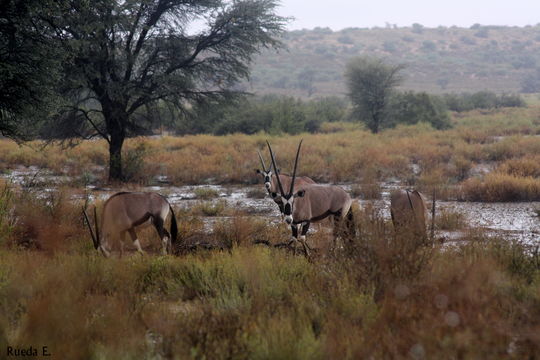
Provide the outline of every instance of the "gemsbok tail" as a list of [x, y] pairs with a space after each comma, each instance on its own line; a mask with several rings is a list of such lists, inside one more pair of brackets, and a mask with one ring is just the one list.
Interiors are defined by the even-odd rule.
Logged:
[[349, 241], [353, 240], [356, 234], [356, 222], [354, 216], [352, 206], [347, 213], [346, 222], [347, 236], [349, 237]]
[[170, 206], [171, 216], [172, 214], [171, 223], [170, 233], [171, 235], [171, 244], [174, 245], [176, 244], [177, 240], [178, 230], [176, 217], [173, 209], [171, 205], [168, 206]]

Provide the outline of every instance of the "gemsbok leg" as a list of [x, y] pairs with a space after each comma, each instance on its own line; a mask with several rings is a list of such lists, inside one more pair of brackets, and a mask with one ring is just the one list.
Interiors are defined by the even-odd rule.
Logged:
[[168, 232], [164, 227], [164, 223], [163, 219], [156, 217], [154, 218], [153, 219], [153, 223], [156, 230], [162, 242], [162, 254], [165, 255], [167, 254], [167, 250], [169, 246], [169, 242], [170, 236]]
[[293, 252], [295, 256], [297, 253], [297, 248], [298, 230], [298, 226], [295, 224], [291, 224], [292, 237], [289, 243], [289, 247], [291, 244], [293, 247]]
[[139, 240], [135, 231], [134, 228], [130, 228], [128, 231], [134, 244], [137, 249], [138, 252], [142, 255], [144, 255], [144, 252], [141, 247]]
[[123, 257], [124, 252], [125, 240], [126, 235], [126, 231], [121, 231], [120, 234], [120, 257]]
[[309, 257], [310, 255], [309, 251], [309, 247], [307, 243], [306, 236], [310, 226], [310, 222], [308, 221], [301, 224], [302, 231], [301, 229], [301, 235], [299, 239], [301, 243], [303, 246], [306, 256]]

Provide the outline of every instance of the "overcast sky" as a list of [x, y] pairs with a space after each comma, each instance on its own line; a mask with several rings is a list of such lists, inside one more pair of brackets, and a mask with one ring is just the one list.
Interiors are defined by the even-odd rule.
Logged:
[[333, 30], [339, 30], [349, 27], [384, 27], [387, 23], [402, 26], [409, 26], [415, 23], [419, 23], [427, 27], [450, 26], [468, 27], [476, 23], [483, 25], [513, 25], [517, 26], [534, 25], [540, 22], [540, 0], [368, 0], [281, 0], [281, 6], [278, 11], [279, 15], [295, 17], [288, 26], [288, 30], [309, 29], [316, 27], [329, 27]]

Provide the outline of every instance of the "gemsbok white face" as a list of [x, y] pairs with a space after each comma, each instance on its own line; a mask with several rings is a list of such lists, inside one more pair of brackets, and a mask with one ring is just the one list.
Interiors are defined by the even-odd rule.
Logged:
[[266, 190], [270, 192], [272, 185], [272, 174], [273, 176], [272, 166], [268, 167], [267, 169], [264, 160], [259, 151], [257, 151], [261, 163], [262, 169], [263, 170], [257, 169], [256, 168], [256, 172], [262, 176]]
[[[95, 219], [95, 235], [92, 229], [86, 211], [82, 209], [95, 247], [98, 250], [106, 257], [110, 257], [110, 243], [114, 238], [119, 238], [121, 242], [121, 256], [123, 253], [123, 248], [126, 233], [129, 233], [132, 240], [138, 251], [142, 254], [143, 251], [134, 228], [150, 222], [155, 226], [162, 243], [162, 251], [164, 254], [171, 251], [171, 247], [176, 241], [178, 231], [177, 224], [174, 212], [171, 206], [164, 197], [156, 193], [134, 192], [120, 192], [111, 196], [104, 204], [101, 216], [101, 229], [98, 228], [96, 208], [94, 209]], [[171, 215], [171, 225], [170, 234], [164, 227], [164, 223], [170, 211]]]
[[[262, 176], [264, 181], [265, 187], [269, 194], [273, 200], [278, 206], [282, 217], [284, 216], [284, 203], [282, 197], [279, 192], [277, 180], [277, 176], [285, 188], [289, 187], [292, 181], [292, 177], [288, 175], [282, 174], [279, 173], [279, 169], [274, 173], [271, 169], [275, 169], [271, 163], [270, 167], [267, 170], [264, 160], [259, 151], [258, 150], [258, 154], [263, 170], [257, 169], [256, 172]], [[295, 183], [299, 185], [310, 184], [316, 183], [312, 179], [308, 177], [303, 176], [296, 178]], [[274, 157], [275, 159], [275, 154], [272, 154]]]

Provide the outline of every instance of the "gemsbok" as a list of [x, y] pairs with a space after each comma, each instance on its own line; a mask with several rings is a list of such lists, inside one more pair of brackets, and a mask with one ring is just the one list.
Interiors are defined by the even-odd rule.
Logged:
[[[262, 170], [256, 168], [256, 172], [263, 177], [264, 185], [272, 199], [278, 206], [282, 217], [284, 216], [283, 214], [284, 208], [281, 196], [278, 196], [278, 191], [279, 191], [276, 179], [276, 175], [277, 173], [282, 184], [285, 188], [290, 187], [292, 177], [288, 175], [279, 173], [279, 169], [272, 172], [273, 167], [272, 163], [268, 169], [266, 166], [264, 160], [259, 151], [257, 151], [262, 166]], [[296, 177], [296, 185], [301, 186], [307, 184], [315, 184], [315, 181], [310, 178], [306, 176]]]
[[[351, 210], [352, 200], [348, 193], [339, 186], [331, 185], [309, 184], [302, 185], [295, 189], [296, 181], [296, 174], [298, 162], [302, 141], [300, 141], [297, 151], [293, 173], [289, 188], [287, 194], [285, 191], [279, 177], [276, 178], [278, 185], [281, 199], [283, 203], [285, 220], [291, 227], [294, 242], [300, 241], [307, 256], [309, 256], [309, 247], [306, 242], [306, 235], [309, 229], [311, 223], [318, 222], [332, 215], [334, 216], [334, 243], [344, 222], [345, 223], [348, 235], [352, 237], [354, 233], [354, 218]], [[272, 150], [270, 145], [267, 140], [267, 144], [271, 155], [273, 167], [277, 168]]]
[[[83, 212], [94, 244], [95, 249], [101, 251], [105, 257], [109, 257], [110, 253], [109, 240], [116, 238], [120, 238], [120, 245], [121, 257], [123, 254], [126, 231], [129, 234], [138, 252], [144, 254], [135, 230], [136, 227], [151, 222], [155, 227], [162, 242], [162, 253], [165, 254], [171, 251], [172, 246], [176, 241], [178, 231], [176, 218], [172, 207], [164, 197], [156, 193], [148, 192], [119, 192], [108, 198], [104, 204], [101, 216], [101, 229], [98, 228], [97, 215], [96, 209], [94, 207], [95, 221], [95, 235], [92, 229], [88, 216], [83, 208]], [[171, 215], [171, 223], [170, 234], [164, 227], [164, 223], [170, 211]]]
[[423, 242], [427, 242], [427, 226], [426, 222], [427, 218], [427, 209], [423, 195], [419, 192], [415, 190], [402, 189], [393, 191], [390, 196], [390, 200], [391, 216], [396, 234], [408, 234], [413, 236]]

